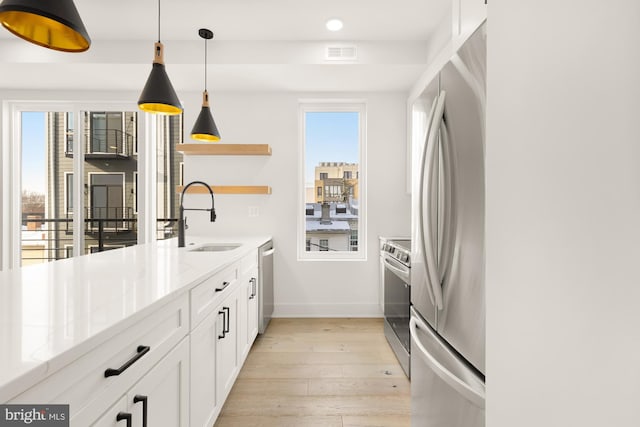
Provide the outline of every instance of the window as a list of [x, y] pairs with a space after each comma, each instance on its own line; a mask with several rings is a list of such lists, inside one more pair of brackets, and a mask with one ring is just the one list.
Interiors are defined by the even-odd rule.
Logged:
[[[20, 124], [15, 135], [21, 143], [16, 144], [21, 161], [11, 164], [17, 168], [10, 170], [13, 176], [20, 176], [21, 187], [14, 195], [14, 203], [18, 203], [20, 207], [19, 223], [12, 223], [18, 233], [14, 235], [11, 244], [13, 250], [10, 256], [12, 266], [38, 264], [70, 257], [66, 246], [73, 243], [74, 231], [72, 226], [73, 194], [73, 176], [60, 174], [60, 165], [71, 164], [72, 160], [66, 154], [70, 135], [68, 131], [69, 122], [67, 118], [68, 112], [43, 111], [17, 111], [13, 117]], [[53, 128], [59, 131], [62, 138], [54, 142], [51, 137]], [[9, 171], [3, 171], [8, 177]], [[5, 187], [5, 191], [11, 192]]]
[[[176, 144], [182, 141], [182, 116], [158, 117], [139, 115], [135, 105], [119, 105], [111, 103], [55, 102], [21, 102], [7, 101], [8, 137], [1, 140], [3, 153], [7, 156], [9, 167], [2, 171], [8, 179], [2, 180], [2, 191], [9, 203], [0, 205], [0, 217], [7, 221], [0, 236], [0, 244], [9, 249], [1, 252], [0, 264], [2, 269], [57, 260], [106, 248], [135, 245], [139, 239], [144, 242], [174, 236], [177, 208], [175, 188], [181, 179], [181, 154], [176, 152]], [[138, 147], [142, 156], [151, 155], [151, 167], [146, 168], [146, 176], [138, 175]], [[138, 224], [138, 210], [144, 220], [144, 224]], [[149, 138], [137, 134], [149, 130]], [[145, 120], [151, 120], [150, 126], [145, 125]], [[163, 231], [156, 236], [154, 229]]]
[[73, 113], [65, 113], [64, 118], [65, 116], [65, 154], [69, 155], [73, 155], [74, 126], [73, 117]]
[[158, 116], [157, 120], [156, 175], [157, 173], [156, 202], [157, 209], [156, 214], [157, 221], [156, 228], [156, 239], [162, 240], [177, 236], [177, 222], [179, 214], [179, 195], [176, 191], [176, 187], [184, 182], [184, 167], [182, 154], [176, 150], [176, 146], [183, 142], [183, 115], [177, 115], [173, 116]]
[[[300, 191], [303, 196], [304, 205], [299, 208], [298, 221], [298, 259], [318, 260], [327, 259], [366, 259], [366, 245], [363, 239], [365, 235], [365, 176], [364, 172], [365, 168], [365, 105], [360, 102], [329, 103], [317, 102], [301, 102], [300, 107], [300, 155]], [[309, 216], [309, 204], [318, 214]]]
[[115, 221], [121, 219], [132, 218], [132, 208], [124, 206], [124, 173], [111, 174], [109, 173], [90, 173], [90, 186], [89, 190], [90, 202], [90, 206], [88, 218], [92, 220], [92, 227], [100, 227], [114, 229], [126, 229], [128, 224], [120, 221]]
[[65, 212], [69, 214], [73, 212], [73, 173], [65, 172]]

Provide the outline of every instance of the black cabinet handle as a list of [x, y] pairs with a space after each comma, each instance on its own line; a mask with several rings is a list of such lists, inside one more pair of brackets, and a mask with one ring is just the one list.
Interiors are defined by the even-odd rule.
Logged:
[[119, 368], [117, 369], [109, 368], [105, 370], [104, 375], [106, 377], [117, 376], [122, 373], [143, 356], [150, 350], [150, 346], [143, 346], [141, 345], [137, 347], [137, 352], [135, 356], [134, 356]]
[[230, 308], [228, 307], [223, 307], [223, 310], [226, 311], [226, 315], [227, 319], [226, 324], [226, 328], [225, 333], [229, 333], [230, 331]]
[[224, 290], [230, 283], [231, 282], [224, 281], [222, 287], [218, 288], [215, 289], [215, 292], [220, 292]]
[[147, 401], [148, 403], [148, 398], [147, 396], [139, 395], [135, 395], [132, 402], [137, 403], [142, 402], [143, 408], [143, 416], [142, 427], [147, 427], [148, 410]]
[[[218, 335], [218, 339], [222, 339], [225, 338], [227, 330], [226, 321], [226, 315], [225, 311], [223, 311], [222, 310], [218, 312], [219, 316], [221, 313], [223, 316], [223, 324], [222, 335]], [[223, 309], [224, 310], [224, 307]]]
[[116, 419], [118, 422], [124, 420], [126, 420], [126, 427], [132, 427], [132, 414], [130, 413], [123, 412], [119, 412], [117, 415]]

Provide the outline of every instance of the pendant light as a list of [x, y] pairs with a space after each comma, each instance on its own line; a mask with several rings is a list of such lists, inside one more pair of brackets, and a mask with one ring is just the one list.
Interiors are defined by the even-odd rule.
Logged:
[[205, 40], [204, 83], [205, 88], [203, 94], [203, 101], [201, 111], [193, 127], [191, 134], [191, 138], [195, 140], [212, 142], [220, 140], [220, 136], [209, 106], [207, 87], [207, 40], [213, 39], [213, 32], [207, 29], [200, 29], [198, 33]]
[[4, 27], [17, 36], [32, 43], [55, 50], [69, 52], [84, 52], [90, 47], [91, 41], [86, 29], [72, 0], [3, 0], [0, 6], [0, 22]]
[[163, 53], [163, 45], [160, 40], [160, 0], [158, 0], [158, 40], [154, 45], [154, 58], [152, 66], [152, 70], [138, 101], [139, 108], [144, 111], [152, 114], [173, 115], [180, 114], [183, 110], [182, 106], [170, 81], [165, 69]]

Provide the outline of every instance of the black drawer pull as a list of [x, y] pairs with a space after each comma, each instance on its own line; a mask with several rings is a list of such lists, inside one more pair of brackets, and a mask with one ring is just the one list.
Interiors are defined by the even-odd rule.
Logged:
[[126, 420], [126, 427], [132, 427], [132, 414], [130, 413], [123, 412], [119, 412], [117, 415], [116, 419], [118, 422], [124, 420]]
[[142, 402], [143, 408], [142, 423], [142, 427], [147, 427], [148, 412], [147, 409], [148, 398], [147, 396], [139, 395], [135, 395], [133, 399], [133, 402], [137, 404], [137, 403]]
[[215, 292], [220, 292], [224, 290], [230, 283], [231, 282], [225, 281], [224, 280], [222, 287], [218, 288], [215, 289]]
[[109, 368], [105, 370], [104, 375], [106, 377], [117, 376], [122, 373], [143, 356], [150, 350], [150, 346], [143, 346], [141, 345], [137, 347], [137, 351], [136, 355], [129, 360], [118, 369]]
[[222, 335], [218, 335], [218, 339], [222, 339], [225, 338], [227, 330], [226, 321], [226, 312], [224, 311], [220, 311], [219, 310], [218, 315], [222, 314], [223, 316], [223, 320]]

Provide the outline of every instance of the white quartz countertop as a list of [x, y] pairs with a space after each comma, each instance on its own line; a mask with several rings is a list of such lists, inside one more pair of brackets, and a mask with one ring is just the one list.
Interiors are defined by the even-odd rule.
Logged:
[[[187, 236], [187, 248], [177, 248], [177, 238], [32, 266], [0, 272], [0, 404], [4, 402], [77, 358], [156, 309], [184, 293], [218, 271], [271, 239], [267, 236], [219, 239]], [[237, 249], [219, 252], [199, 252], [190, 250], [209, 242], [214, 243], [241, 243]]]

